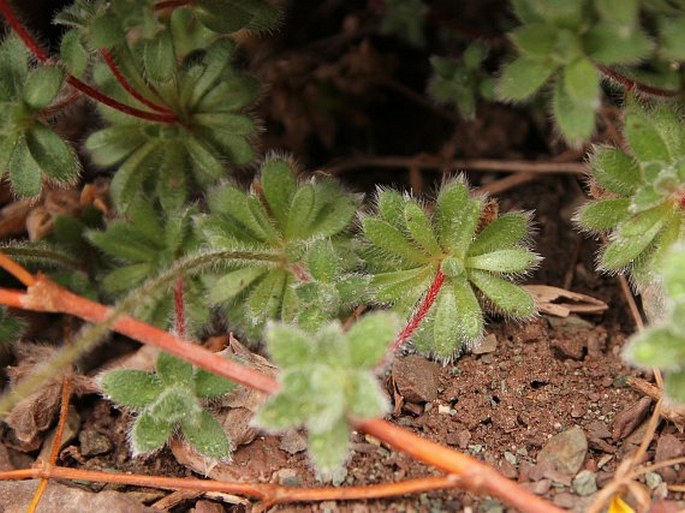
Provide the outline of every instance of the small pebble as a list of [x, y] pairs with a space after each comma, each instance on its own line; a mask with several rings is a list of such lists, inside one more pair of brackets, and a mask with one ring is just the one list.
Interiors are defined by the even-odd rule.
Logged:
[[584, 496], [591, 495], [597, 491], [596, 474], [588, 470], [583, 470], [577, 474], [572, 483], [573, 490], [577, 495]]

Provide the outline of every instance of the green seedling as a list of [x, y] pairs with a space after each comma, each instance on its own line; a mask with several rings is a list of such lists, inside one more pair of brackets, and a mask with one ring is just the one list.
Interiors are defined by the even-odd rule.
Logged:
[[64, 83], [65, 72], [55, 64], [30, 66], [29, 53], [17, 37], [9, 35], [0, 46], [0, 176], [7, 176], [14, 193], [19, 196], [28, 197], [36, 196], [41, 192], [43, 180], [63, 185], [73, 183], [77, 180], [80, 168], [79, 162], [73, 149], [57, 134], [46, 120], [50, 106], [58, 99]]
[[439, 192], [434, 213], [430, 215], [414, 198], [387, 190], [377, 193], [377, 215], [365, 217], [362, 222], [364, 234], [371, 243], [368, 253], [369, 264], [375, 273], [371, 283], [374, 298], [378, 303], [394, 305], [395, 309], [407, 318], [439, 274], [444, 276], [433, 305], [413, 338], [415, 347], [421, 352], [433, 355], [447, 363], [481, 337], [484, 329], [484, 309], [494, 311], [516, 319], [528, 319], [536, 314], [534, 299], [523, 289], [511, 282], [515, 277], [526, 273], [535, 267], [540, 258], [525, 245], [530, 228], [530, 215], [523, 213], [508, 213], [481, 227], [485, 198], [472, 195], [463, 179], [459, 178], [446, 183]]
[[190, 364], [165, 353], [159, 353], [154, 373], [135, 370], [116, 370], [104, 374], [101, 379], [102, 388], [105, 395], [118, 405], [138, 413], [132, 425], [129, 437], [134, 456], [150, 453], [161, 448], [178, 428], [189, 443], [199, 452], [209, 457], [225, 461], [230, 455], [230, 442], [220, 423], [205, 409], [203, 401], [227, 394], [236, 384], [206, 371], [193, 368]]
[[269, 324], [266, 331], [267, 348], [274, 362], [280, 367], [279, 380], [281, 387], [278, 393], [268, 399], [255, 418], [256, 425], [271, 430], [281, 430], [305, 426], [308, 432], [310, 456], [317, 470], [326, 476], [342, 465], [349, 453], [349, 417], [360, 420], [381, 416], [388, 412], [389, 404], [374, 375], [375, 368], [384, 355], [387, 347], [397, 331], [398, 319], [391, 314], [380, 312], [364, 316], [345, 333], [337, 320], [325, 325], [317, 332], [312, 334], [295, 327], [281, 323]]
[[629, 65], [638, 63], [652, 52], [654, 44], [640, 25], [640, 2], [636, 0], [573, 0], [567, 1], [517, 0], [513, 2], [514, 12], [522, 24], [509, 35], [519, 55], [503, 69], [496, 91], [500, 98], [509, 101], [523, 101], [529, 99], [547, 83], [552, 82], [552, 110], [556, 124], [564, 138], [575, 146], [590, 138], [594, 130], [596, 112], [600, 105], [600, 76], [596, 65]]
[[494, 96], [492, 80], [483, 71], [482, 67], [483, 61], [487, 56], [487, 48], [481, 44], [475, 43], [467, 48], [459, 60], [435, 56], [431, 57], [430, 61], [433, 73], [428, 85], [428, 94], [439, 103], [455, 107], [466, 119], [475, 119], [477, 102], [480, 97], [490, 99]]
[[339, 184], [327, 179], [299, 180], [294, 166], [290, 161], [280, 158], [266, 160], [261, 169], [259, 180], [248, 193], [230, 183], [216, 189], [209, 194], [210, 214], [198, 220], [199, 229], [212, 250], [251, 253], [269, 256], [227, 264], [227, 271], [208, 280], [209, 298], [210, 303], [223, 305], [232, 323], [253, 340], [258, 340], [266, 320], [277, 319], [298, 322], [311, 330], [363, 301], [366, 279], [355, 271], [359, 263], [353, 249], [353, 241], [347, 233], [359, 205], [359, 197], [344, 191]]
[[599, 253], [598, 268], [610, 272], [628, 272], [639, 288], [651, 284], [660, 272], [662, 257], [669, 247], [683, 238], [685, 195], [685, 131], [680, 116], [666, 105], [646, 110], [634, 101], [626, 111], [624, 129], [627, 151], [607, 146], [596, 147], [590, 159], [591, 178], [599, 187], [599, 198], [582, 207], [576, 217], [578, 224], [584, 229], [594, 234], [606, 234], [608, 241]]
[[[196, 212], [192, 207], [171, 213], [161, 212], [142, 197], [138, 197], [129, 209], [128, 220], [120, 219], [110, 222], [105, 231], [88, 231], [89, 241], [111, 259], [111, 265], [101, 272], [101, 283], [105, 292], [117, 297], [141, 285], [149, 278], [162, 272], [184, 256], [198, 249], [200, 242], [193, 231], [192, 216]], [[205, 298], [205, 290], [199, 277], [184, 277], [182, 294], [184, 318], [180, 320], [184, 325], [187, 320], [192, 332], [200, 329], [209, 321], [210, 311]], [[177, 313], [173, 294], [159, 292], [153, 300], [140, 303], [133, 313], [139, 319], [150, 322], [166, 330], [173, 324]]]
[[632, 337], [626, 347], [624, 354], [629, 362], [647, 368], [658, 368], [664, 371], [664, 388], [668, 397], [681, 403], [685, 403], [685, 248], [682, 243], [670, 248], [661, 264], [660, 273], [666, 298], [666, 307], [661, 319], [652, 326]]
[[[255, 100], [259, 90], [258, 83], [253, 79], [237, 72], [230, 66], [235, 47], [229, 40], [219, 40], [204, 50], [199, 58], [194, 53], [187, 57], [179, 67], [171, 67], [168, 76], [160, 70], [150, 73], [152, 63], [175, 62], [174, 42], [171, 36], [163, 54], [154, 59], [144, 60], [141, 75], [154, 85], [159, 97], [157, 101], [166, 106], [179, 118], [175, 123], [156, 123], [125, 116], [106, 107], [101, 112], [111, 125], [91, 135], [84, 145], [99, 166], [119, 166], [111, 184], [112, 196], [118, 208], [124, 212], [128, 209], [132, 200], [141, 189], [157, 196], [165, 210], [172, 211], [183, 206], [190, 192], [212, 185], [225, 175], [225, 163], [248, 164], [255, 155], [250, 139], [257, 128], [253, 119], [241, 111]], [[94, 70], [101, 86], [113, 96], [125, 96], [126, 92], [103, 65]]]

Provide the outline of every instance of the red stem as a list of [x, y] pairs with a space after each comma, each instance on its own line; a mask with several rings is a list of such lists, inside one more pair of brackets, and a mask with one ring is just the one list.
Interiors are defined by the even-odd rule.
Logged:
[[158, 112], [169, 115], [174, 115], [172, 111], [166, 107], [158, 105], [147, 98], [140, 93], [132, 86], [121, 72], [118, 67], [111, 52], [104, 47], [100, 52], [103, 59], [119, 83], [127, 92], [141, 103]]
[[[174, 123], [178, 122], [178, 117], [173, 113], [161, 114], [152, 113], [131, 107], [105, 95], [70, 74], [66, 80], [70, 85], [95, 100], [103, 104], [127, 114], [145, 120], [164, 123]], [[13, 10], [10, 6], [7, 0], [0, 0], [0, 12], [25, 45], [33, 54], [38, 60], [44, 63], [49, 60], [49, 56], [41, 47], [29, 32], [25, 26], [16, 16]]]
[[194, 0], [165, 0], [154, 5], [154, 11], [158, 11], [170, 8], [182, 7], [194, 4]]
[[673, 97], [681, 95], [681, 91], [668, 90], [648, 85], [628, 77], [613, 69], [601, 64], [595, 64], [595, 67], [603, 74], [607, 77], [617, 82], [623, 86], [628, 90], [635, 90], [642, 93], [660, 97]]
[[412, 335], [420, 325], [433, 304], [445, 280], [445, 275], [439, 270], [438, 270], [424, 298], [403, 330], [397, 336], [390, 347], [390, 353], [396, 353]]
[[137, 118], [154, 122], [169, 123], [173, 124], [179, 122], [178, 118], [174, 113], [168, 114], [161, 114], [148, 112], [132, 107], [110, 97], [105, 95], [70, 74], [66, 80], [71, 85], [91, 98], [101, 103], [119, 111]]
[[44, 51], [41, 47], [28, 31], [21, 21], [16, 17], [14, 11], [6, 0], [0, 0], [0, 11], [10, 26], [20, 38], [28, 49], [34, 54], [36, 58], [42, 62], [46, 62], [49, 58], [48, 54]]
[[184, 279], [180, 277], [175, 281], [174, 292], [175, 318], [176, 330], [177, 336], [182, 339], [185, 339], [186, 335], [186, 323], [184, 299]]

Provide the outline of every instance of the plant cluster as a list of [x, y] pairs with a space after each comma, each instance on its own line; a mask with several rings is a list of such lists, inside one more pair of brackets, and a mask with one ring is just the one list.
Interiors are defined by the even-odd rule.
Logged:
[[[378, 190], [372, 211], [358, 216], [363, 199], [328, 177], [307, 177], [288, 157], [263, 158], [254, 182], [246, 189], [229, 177], [234, 169], [257, 161], [257, 122], [249, 111], [260, 93], [260, 83], [236, 67], [234, 32], [271, 30], [280, 14], [264, 0], [133, 1], [78, 0], [55, 19], [66, 28], [58, 61], [48, 58], [1, 0], [0, 8], [17, 33], [0, 45], [0, 91], [3, 116], [0, 125], [0, 162], [17, 196], [38, 196], [44, 182], [75, 183], [79, 168], [76, 152], [52, 129], [51, 118], [78, 91], [97, 101], [104, 127], [89, 135], [83, 147], [95, 164], [113, 171], [111, 190], [118, 217], [105, 222], [98, 216], [59, 221], [48, 239], [8, 249], [16, 256], [53, 270], [78, 269], [79, 280], [68, 282], [81, 293], [118, 298], [147, 285], [149, 276], [174, 278], [151, 292], [152, 300], [132, 306], [132, 314], [184, 337], [186, 319], [196, 333], [218, 312], [251, 344], [263, 342], [280, 370], [280, 389], [257, 414], [256, 423], [268, 429], [307, 427], [312, 458], [318, 469], [327, 474], [344, 461], [349, 445], [349, 422], [383, 415], [389, 406], [374, 376], [388, 356], [410, 338], [417, 350], [448, 363], [481, 337], [488, 312], [525, 320], [537, 314], [533, 298], [514, 281], [534, 269], [540, 257], [530, 247], [531, 214], [518, 212], [491, 215], [487, 198], [473, 194], [463, 177], [447, 180], [438, 191], [434, 206], [392, 190]], [[659, 343], [680, 361], [683, 254], [668, 251], [683, 239], [685, 143], [681, 117], [668, 107], [645, 108], [626, 98], [625, 149], [597, 146], [590, 157], [594, 198], [576, 217], [584, 229], [609, 238], [598, 259], [601, 270], [630, 273], [637, 287], [663, 285], [672, 303], [665, 323], [635, 340], [629, 355], [639, 363], [658, 363]], [[622, 74], [643, 72], [629, 67], [654, 57], [657, 63], [685, 57], [679, 47], [685, 14], [671, 5], [643, 5], [636, 0], [512, 1], [520, 26], [509, 34], [518, 56], [504, 66], [495, 90], [501, 99], [524, 102], [551, 81], [554, 120], [571, 145], [586, 141], [593, 132], [600, 99], [600, 73], [636, 90], [639, 82], [607, 67], [620, 65]], [[228, 392], [232, 384], [164, 353], [159, 356], [155, 372], [115, 371], [102, 376], [103, 391], [115, 402], [137, 413], [130, 435], [135, 454], [157, 450], [177, 430], [208, 457], [228, 458], [230, 443], [217, 420], [205, 408], [207, 400]], [[434, 76], [428, 88], [437, 101], [455, 105], [464, 117], [474, 116], [478, 94], [486, 95], [490, 82], [480, 69], [488, 51], [481, 45], [471, 45], [457, 62], [433, 56]], [[427, 6], [418, 1], [389, 1], [381, 32], [403, 31], [413, 45], [423, 43], [422, 18]], [[388, 306], [398, 316], [372, 312], [343, 330], [341, 323], [359, 306]], [[666, 391], [680, 398], [681, 369], [663, 364], [673, 372]], [[657, 65], [652, 74], [672, 85], [677, 72]], [[407, 324], [398, 335], [398, 317]], [[97, 248], [97, 258], [82, 259]], [[26, 46], [39, 62], [33, 66]]]
[[[552, 111], [555, 122], [565, 140], [576, 146], [589, 139], [594, 131], [596, 113], [600, 106], [600, 80], [602, 72], [621, 83], [622, 76], [611, 71], [607, 66], [620, 66], [622, 73], [641, 74], [638, 65], [648, 59], [657, 64], [649, 79], [665, 87], [676, 89], [679, 85], [678, 73], [667, 65], [675, 59], [682, 59], [682, 46], [677, 50], [675, 27], [682, 27], [684, 20], [682, 11], [674, 18], [668, 6], [651, 5], [643, 7], [639, 0], [573, 0], [569, 1], [515, 0], [512, 5], [521, 25], [508, 34], [519, 56], [504, 67], [496, 87], [496, 93], [503, 100], [520, 102], [529, 99], [547, 83], [551, 83]], [[649, 33], [642, 23], [644, 19], [647, 26], [651, 26], [654, 33]]]

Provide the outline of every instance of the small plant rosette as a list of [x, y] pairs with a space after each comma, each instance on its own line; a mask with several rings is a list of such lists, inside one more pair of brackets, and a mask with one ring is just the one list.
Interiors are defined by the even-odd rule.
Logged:
[[235, 384], [221, 377], [204, 370], [195, 368], [190, 364], [166, 353], [160, 353], [157, 360], [155, 372], [147, 372], [136, 370], [115, 370], [104, 373], [100, 379], [103, 393], [117, 405], [135, 412], [136, 416], [130, 428], [129, 439], [134, 456], [151, 453], [163, 447], [175, 432], [179, 431], [197, 451], [205, 456], [219, 460], [227, 460], [230, 456], [230, 442], [220, 423], [205, 408], [205, 401], [226, 394], [234, 388]]
[[606, 272], [627, 273], [640, 290], [658, 280], [663, 256], [673, 244], [683, 240], [685, 212], [685, 132], [680, 115], [675, 111], [664, 106], [646, 108], [633, 101], [626, 111], [624, 131], [627, 150], [606, 146], [596, 147], [590, 157], [591, 181], [597, 198], [582, 206], [574, 219], [581, 228], [595, 235], [606, 235], [607, 240], [598, 254], [598, 267]]
[[255, 425], [268, 430], [277, 431], [305, 426], [308, 434], [309, 454], [316, 469], [324, 476], [329, 476], [344, 463], [349, 453], [349, 418], [361, 420], [382, 416], [389, 411], [389, 402], [375, 377], [375, 373], [398, 329], [399, 319], [388, 312], [378, 312], [365, 315], [344, 332], [339, 321], [332, 321], [313, 333], [285, 323], [268, 323], [266, 330], [266, 348], [280, 371], [279, 376], [280, 390], [269, 398], [254, 418]]
[[406, 318], [410, 317], [440, 271], [445, 277], [432, 306], [412, 339], [417, 350], [447, 362], [455, 358], [467, 347], [481, 338], [484, 329], [485, 311], [495, 312], [514, 319], [529, 319], [537, 313], [533, 296], [513, 282], [515, 278], [530, 272], [541, 258], [527, 247], [531, 221], [530, 214], [517, 212], [505, 214], [483, 225], [486, 198], [473, 195], [463, 178], [459, 177], [444, 184], [439, 192], [433, 214], [429, 213], [415, 198], [388, 190], [380, 190], [376, 197], [376, 214], [364, 216], [361, 222], [364, 236], [370, 241], [365, 255], [372, 271], [371, 292], [376, 303], [391, 305]]

